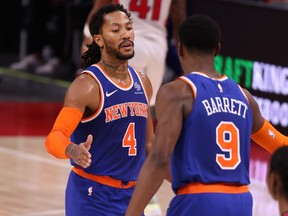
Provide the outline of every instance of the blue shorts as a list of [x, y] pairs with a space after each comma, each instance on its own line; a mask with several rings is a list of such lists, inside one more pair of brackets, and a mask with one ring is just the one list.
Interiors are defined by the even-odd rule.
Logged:
[[251, 192], [234, 194], [216, 193], [212, 193], [190, 194], [178, 195], [174, 197], [170, 203], [169, 207], [167, 211], [167, 216], [252, 216], [252, 208], [253, 204]]
[[66, 192], [65, 206], [66, 216], [93, 216], [124, 216], [133, 192], [135, 186], [127, 189], [121, 189], [107, 186], [85, 178], [79, 176], [72, 171], [71, 172], [68, 181]]

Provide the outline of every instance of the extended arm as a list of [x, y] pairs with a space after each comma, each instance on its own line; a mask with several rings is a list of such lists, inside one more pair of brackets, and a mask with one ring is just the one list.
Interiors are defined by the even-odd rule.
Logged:
[[97, 92], [98, 88], [94, 87], [95, 86], [92, 79], [89, 75], [81, 75], [75, 79], [75, 80], [68, 89], [65, 96], [65, 100], [64, 105], [57, 118], [55, 122], [51, 131], [45, 140], [45, 144], [47, 152], [58, 158], [66, 159], [71, 158], [79, 165], [83, 167], [89, 167], [91, 160], [91, 156], [89, 152], [89, 149], [92, 142], [92, 136], [88, 136], [86, 141], [78, 145], [71, 142], [69, 139], [71, 135], [78, 125], [82, 118], [83, 114], [87, 108], [91, 106], [91, 98], [96, 98], [97, 101], [99, 98], [97, 100]]
[[63, 107], [59, 114], [58, 115], [56, 120], [51, 131], [46, 139], [45, 143], [48, 154], [49, 153], [60, 159], [65, 159], [70, 158], [66, 154], [66, 150], [67, 146], [71, 143], [69, 139], [72, 133], [76, 128], [82, 117], [82, 113], [79, 109], [72, 107]]

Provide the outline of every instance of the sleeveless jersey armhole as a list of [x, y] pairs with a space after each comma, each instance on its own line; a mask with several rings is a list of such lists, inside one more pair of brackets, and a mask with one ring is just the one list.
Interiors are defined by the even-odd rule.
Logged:
[[243, 95], [246, 99], [248, 103], [248, 105], [249, 103], [250, 105], [249, 100], [247, 96], [243, 89], [239, 84], [238, 86]]
[[197, 89], [193, 82], [187, 78], [183, 76], [182, 76], [178, 78], [182, 80], [190, 86], [194, 97], [194, 99], [196, 99], [197, 93]]
[[103, 88], [100, 82], [97, 78], [92, 72], [88, 70], [84, 70], [84, 71], [80, 73], [83, 74], [87, 74], [93, 78], [97, 83], [99, 87], [99, 94], [100, 92], [99, 98], [100, 102], [99, 100], [99, 105], [96, 111], [90, 116], [82, 119], [81, 122], [82, 123], [88, 122], [94, 119], [99, 115], [103, 108], [104, 104], [104, 95]]
[[[150, 105], [150, 101], [148, 97], [146, 86], [140, 75], [141, 73], [141, 72], [133, 68], [133, 70], [134, 70], [136, 75], [141, 83], [141, 84], [143, 87], [144, 92], [147, 102], [148, 105]], [[130, 67], [132, 68], [131, 65]]]

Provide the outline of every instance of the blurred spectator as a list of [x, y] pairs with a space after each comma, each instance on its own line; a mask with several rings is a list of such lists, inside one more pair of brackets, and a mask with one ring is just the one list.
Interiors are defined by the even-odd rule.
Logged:
[[25, 46], [27, 47], [25, 51], [27, 55], [22, 58], [21, 60], [10, 65], [10, 68], [17, 70], [21, 70], [36, 73], [36, 74], [51, 75], [54, 73], [68, 73], [67, 58], [63, 53], [65, 41], [65, 33], [66, 29], [65, 24], [66, 20], [65, 13], [65, 0], [28, 0], [22, 1], [23, 5], [23, 14], [20, 14], [22, 32], [27, 31], [27, 39], [21, 42], [20, 46]]
[[[167, 24], [167, 36], [168, 50], [166, 58], [166, 69], [164, 77], [163, 83], [165, 83], [169, 82], [182, 75], [183, 73], [178, 56], [177, 45], [173, 35], [175, 33], [173, 29], [173, 23], [171, 19], [172, 18], [169, 18]], [[186, 16], [189, 16], [193, 14], [193, 6], [194, 0], [186, 0]]]
[[267, 184], [269, 192], [276, 201], [277, 199], [279, 206], [279, 212], [281, 216], [288, 216], [288, 146], [284, 146], [279, 148], [272, 154], [270, 161], [267, 174]]

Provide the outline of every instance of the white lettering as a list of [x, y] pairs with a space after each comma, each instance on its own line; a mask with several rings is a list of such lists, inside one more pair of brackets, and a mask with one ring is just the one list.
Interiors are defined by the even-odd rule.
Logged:
[[214, 98], [210, 98], [210, 100], [212, 108], [212, 112], [215, 113], [219, 112], [217, 108], [216, 104], [213, 99]]
[[223, 112], [227, 112], [227, 110], [223, 108], [221, 98], [217, 97], [215, 97], [216, 103], [219, 110], [219, 111]]
[[282, 104], [278, 101], [273, 101], [273, 102], [266, 98], [264, 98], [254, 97], [260, 109], [262, 115], [267, 121], [271, 122], [274, 126], [280, 125], [283, 127], [287, 127], [288, 125], [288, 103], [282, 103]]
[[224, 108], [224, 109], [228, 111], [226, 112], [230, 112], [229, 105], [229, 99], [225, 97], [223, 98]]
[[[238, 100], [232, 99], [231, 100], [231, 113], [236, 114], [237, 114], [237, 111], [235, 109], [235, 103], [238, 103]], [[240, 106], [239, 105], [239, 107], [240, 107]]]
[[275, 93], [277, 94], [288, 95], [288, 68], [278, 66], [274, 65], [257, 62], [254, 62], [253, 67], [253, 72], [252, 89], [257, 90], [259, 90], [263, 92]]
[[215, 98], [211, 98], [208, 100], [206, 99], [202, 101], [202, 103], [206, 111], [208, 116], [217, 113], [222, 112], [229, 113], [240, 116], [244, 118], [246, 118], [246, 114], [248, 107], [245, 103], [236, 99], [232, 98], [222, 97], [224, 98], [216, 97]]
[[212, 110], [208, 101], [209, 100], [206, 100], [202, 101], [202, 103], [204, 106], [206, 110], [208, 116], [212, 114]]

